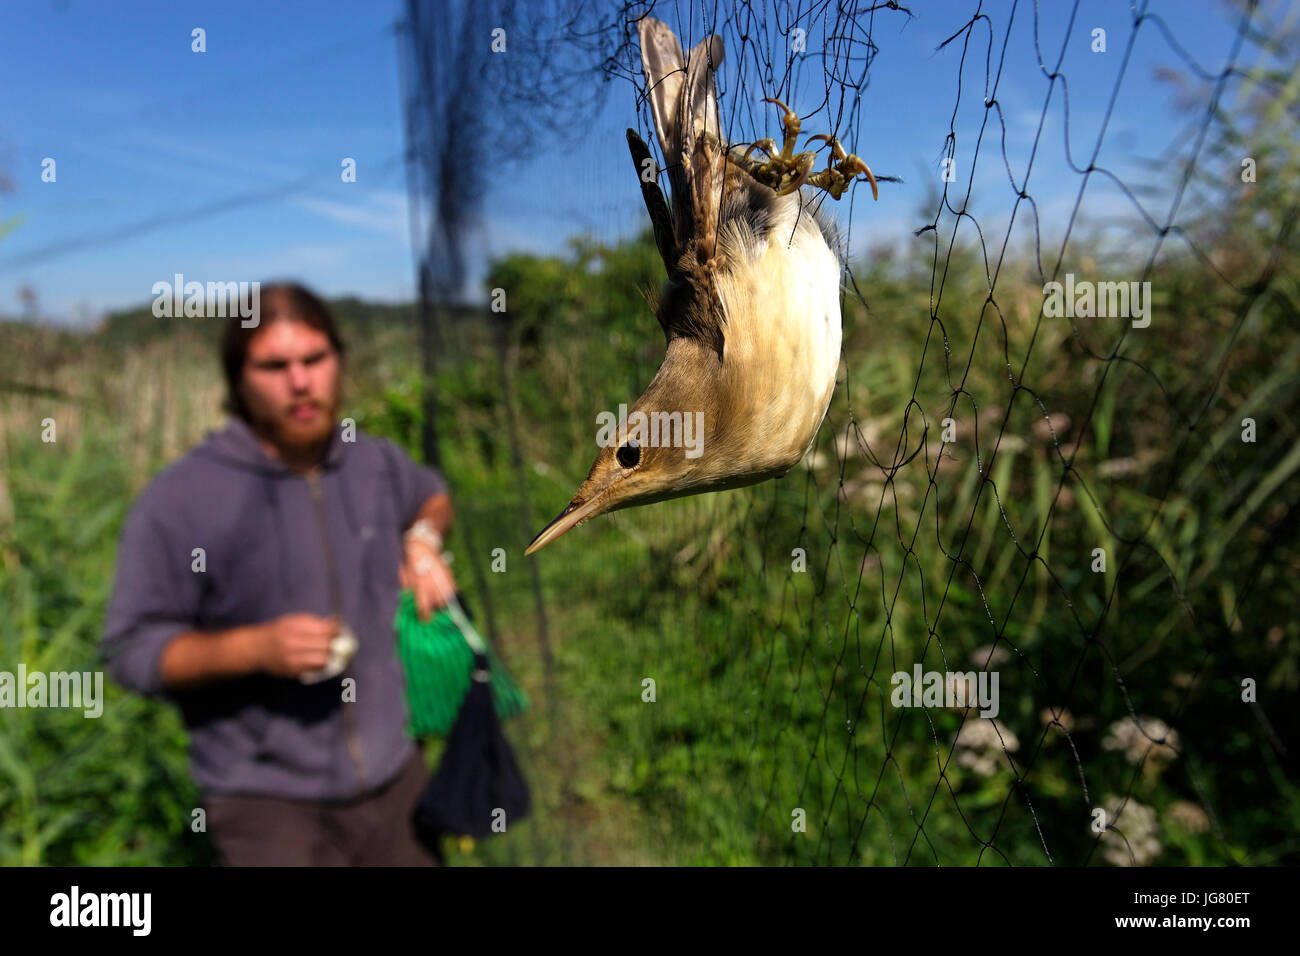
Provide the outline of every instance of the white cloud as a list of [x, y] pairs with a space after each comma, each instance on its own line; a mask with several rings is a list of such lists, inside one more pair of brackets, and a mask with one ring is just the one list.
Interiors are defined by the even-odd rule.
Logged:
[[294, 200], [295, 204], [333, 222], [362, 229], [407, 242], [410, 236], [407, 208], [407, 199], [404, 193], [384, 190], [372, 190], [358, 194], [358, 201], [349, 203], [337, 200], [314, 197], [299, 197]]

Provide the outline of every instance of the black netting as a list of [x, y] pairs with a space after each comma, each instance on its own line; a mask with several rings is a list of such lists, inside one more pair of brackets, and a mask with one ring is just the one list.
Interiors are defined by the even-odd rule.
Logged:
[[[606, 746], [638, 752], [624, 789], [663, 812], [662, 834], [695, 834], [699, 858], [724, 862], [742, 846], [763, 862], [882, 863], [1270, 862], [1294, 853], [1284, 812], [1267, 821], [1269, 804], [1297, 806], [1287, 775], [1297, 636], [1289, 616], [1297, 500], [1294, 224], [1297, 215], [1293, 28], [1278, 10], [1244, 3], [1224, 8], [1224, 58], [1208, 65], [1186, 51], [1178, 23], [1142, 2], [1107, 20], [1108, 53], [1089, 62], [1094, 14], [1077, 4], [981, 3], [922, 12], [953, 27], [918, 71], [950, 76], [951, 114], [919, 173], [901, 168], [868, 120], [881, 51], [914, 26], [912, 13], [896, 3], [630, 3], [614, 16], [584, 3], [570, 21], [573, 64], [599, 51], [618, 97], [635, 87], [639, 133], [653, 143], [635, 25], [647, 13], [669, 23], [687, 49], [716, 32], [728, 51], [718, 79], [721, 120], [730, 143], [780, 135], [770, 96], [792, 105], [808, 133], [832, 133], [873, 166], [884, 196], [911, 189], [920, 206], [908, 235], [876, 246], [870, 189], [822, 200], [845, 234], [844, 355], [835, 399], [810, 457], [781, 481], [618, 518], [641, 558], [610, 550], [612, 573], [672, 595], [615, 627], [633, 674], [665, 668], [712, 707], [632, 716]], [[997, 720], [970, 706], [897, 706], [895, 676], [923, 672], [1000, 676]], [[1184, 122], [1149, 155], [1126, 140], [1112, 146], [1117, 118], [1154, 105], [1131, 95], [1155, 61]], [[1075, 281], [1114, 282], [1145, 292], [1147, 315], [1059, 315], [1047, 289]], [[632, 383], [599, 383], [600, 367], [574, 370], [585, 400], [632, 400], [654, 371], [637, 349]], [[596, 172], [592, 191], [620, 190], [637, 203], [631, 166]], [[524, 459], [544, 458], [570, 431], [542, 420]], [[568, 497], [556, 481], [533, 510], [538, 529]], [[570, 573], [554, 580], [568, 603], [583, 587]], [[585, 549], [609, 544], [587, 525]], [[577, 450], [567, 475], [590, 459]], [[608, 247], [586, 263], [610, 263]]]

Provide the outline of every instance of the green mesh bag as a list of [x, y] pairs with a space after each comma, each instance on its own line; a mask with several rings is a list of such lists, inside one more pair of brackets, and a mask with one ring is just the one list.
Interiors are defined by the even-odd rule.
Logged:
[[395, 621], [399, 654], [405, 670], [409, 715], [409, 734], [415, 738], [447, 734], [455, 721], [470, 685], [476, 649], [487, 654], [491, 671], [490, 688], [498, 717], [505, 719], [521, 714], [529, 705], [528, 697], [510, 678], [501, 664], [474, 628], [455, 599], [425, 622], [419, 620], [412, 591], [402, 589]]

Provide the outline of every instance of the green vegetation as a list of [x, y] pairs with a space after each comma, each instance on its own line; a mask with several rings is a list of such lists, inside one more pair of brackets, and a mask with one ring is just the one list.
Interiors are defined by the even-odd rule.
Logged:
[[[1017, 373], [1042, 301], [1032, 282], [1001, 281], [995, 304], [982, 308], [973, 254], [954, 262], [933, 328], [924, 256], [877, 256], [856, 273], [872, 311], [851, 300], [845, 316], [844, 386], [807, 461], [778, 482], [621, 513], [582, 527], [539, 555], [555, 667], [546, 682], [522, 547], [572, 493], [590, 461], [596, 412], [635, 398], [663, 355], [659, 332], [635, 290], [657, 281], [653, 248], [646, 239], [609, 249], [582, 243], [564, 260], [504, 259], [490, 282], [510, 290], [505, 359], [524, 459], [531, 522], [523, 527], [503, 401], [500, 354], [483, 316], [452, 320], [439, 386], [441, 448], [459, 511], [454, 567], [477, 615], [486, 609], [470, 560], [486, 569], [493, 547], [507, 549], [507, 573], [486, 575], [499, 649], [536, 704], [511, 730], [536, 791], [537, 813], [500, 840], [453, 849], [457, 863], [1044, 863], [1088, 860], [1090, 810], [1123, 793], [1158, 812], [1162, 863], [1273, 863], [1295, 859], [1300, 803], [1255, 709], [1241, 702], [1240, 678], [1254, 676], [1274, 734], [1294, 741], [1297, 672], [1295, 419], [1300, 347], [1280, 330], [1295, 318], [1294, 272], [1245, 297], [1227, 290], [1193, 260], [1164, 262], [1155, 276], [1158, 335], [1126, 335], [1122, 361], [1104, 359], [1119, 322], [1043, 320], [1015, 396], [1004, 353]], [[141, 334], [148, 317], [121, 316], [88, 336], [17, 326], [7, 329], [4, 380], [28, 386], [7, 392], [3, 420], [2, 659], [6, 668], [93, 669], [121, 518], [151, 474], [219, 422], [220, 384], [209, 335], [180, 323]], [[7, 863], [203, 863], [207, 844], [187, 828], [196, 799], [184, 762], [185, 733], [171, 707], [111, 689], [102, 719], [52, 709], [0, 711], [0, 859]], [[405, 313], [342, 304], [352, 350], [347, 415], [416, 451], [421, 416], [415, 330]], [[963, 715], [947, 708], [897, 709], [889, 702], [895, 670], [975, 670], [997, 640], [1003, 727], [1015, 735], [1018, 784], [1000, 747], [964, 764], [949, 755]], [[1178, 756], [1136, 765], [1102, 743], [1131, 714], [1162, 719], [1178, 733]], [[1042, 722], [1046, 707], [1068, 709], [1069, 738]], [[1244, 416], [1256, 418], [1257, 443], [1239, 440]], [[57, 422], [58, 443], [40, 442], [44, 417]], [[1213, 825], [1198, 833], [1198, 817], [1177, 804], [1203, 807]], [[1107, 549], [1106, 573], [1092, 572], [1093, 547]], [[956, 420], [956, 442], [939, 441], [946, 417]], [[792, 833], [794, 809], [806, 810], [807, 833]], [[655, 680], [656, 702], [643, 703], [643, 679]], [[806, 571], [792, 570], [794, 549], [806, 553]]]

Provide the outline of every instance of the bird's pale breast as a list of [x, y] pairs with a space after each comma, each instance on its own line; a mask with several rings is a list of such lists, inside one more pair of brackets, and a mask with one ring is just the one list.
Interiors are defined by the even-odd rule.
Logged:
[[743, 381], [753, 428], [751, 435], [762, 447], [774, 467], [789, 467], [798, 461], [809, 447], [828, 407], [837, 374], [841, 344], [841, 324], [839, 300], [839, 263], [813, 219], [791, 197], [788, 222], [772, 228], [762, 243], [735, 243], [726, 253], [753, 256], [757, 259], [746, 267], [729, 269], [720, 277], [719, 291], [727, 319], [727, 355], [724, 364]]

